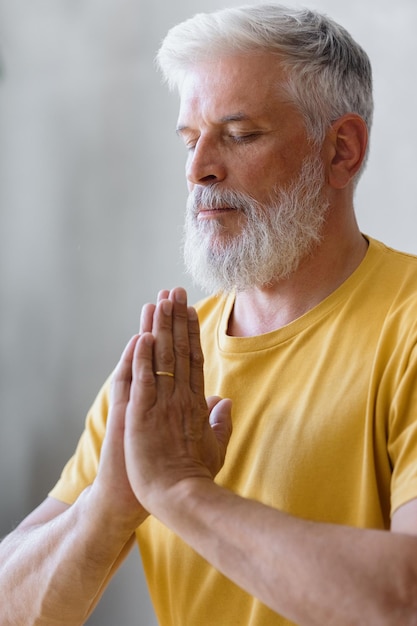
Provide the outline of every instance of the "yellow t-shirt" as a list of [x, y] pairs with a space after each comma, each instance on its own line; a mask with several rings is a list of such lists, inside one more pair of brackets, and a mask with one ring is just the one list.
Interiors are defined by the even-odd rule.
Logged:
[[[206, 299], [198, 305], [205, 358], [206, 394], [232, 397], [234, 429], [225, 464], [215, 481], [240, 494], [305, 519], [370, 528], [389, 528], [390, 514], [405, 502], [417, 496], [417, 258], [394, 251], [372, 239], [365, 259], [343, 285], [317, 306], [284, 328], [257, 337], [237, 338], [226, 335], [227, 324], [233, 305], [233, 296]], [[225, 578], [155, 519], [149, 518], [136, 532], [150, 591], [160, 626], [282, 626], [289, 623]], [[89, 414], [86, 428], [74, 457], [69, 462], [51, 495], [68, 503], [73, 502], [84, 488], [94, 480], [108, 407], [108, 387], [106, 383]]]

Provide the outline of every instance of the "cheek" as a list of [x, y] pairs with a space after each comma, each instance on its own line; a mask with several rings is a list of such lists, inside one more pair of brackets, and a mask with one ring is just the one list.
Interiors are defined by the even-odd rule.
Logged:
[[273, 155], [259, 155], [246, 163], [242, 161], [239, 166], [241, 181], [245, 185], [247, 193], [259, 197], [259, 192], [263, 195], [270, 192], [271, 189], [282, 181], [284, 175], [285, 179], [285, 165]]

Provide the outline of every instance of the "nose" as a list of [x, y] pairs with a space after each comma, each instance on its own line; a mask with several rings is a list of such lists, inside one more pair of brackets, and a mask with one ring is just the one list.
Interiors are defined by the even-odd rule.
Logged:
[[191, 187], [194, 185], [208, 185], [223, 181], [226, 177], [226, 168], [220, 147], [212, 140], [200, 136], [194, 148], [189, 153], [186, 166], [186, 175], [188, 183]]

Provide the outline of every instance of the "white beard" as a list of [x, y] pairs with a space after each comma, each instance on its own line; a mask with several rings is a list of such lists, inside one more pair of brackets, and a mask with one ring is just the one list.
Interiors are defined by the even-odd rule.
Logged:
[[[273, 190], [270, 201], [266, 204], [261, 204], [246, 194], [229, 190], [220, 190], [215, 186], [197, 187], [189, 194], [184, 232], [184, 257], [186, 269], [198, 286], [210, 293], [244, 291], [256, 286], [272, 284], [289, 277], [320, 241], [324, 222], [330, 204], [323, 197], [324, 176], [322, 162], [318, 156], [306, 158], [296, 179], [286, 190]], [[242, 213], [239, 235], [228, 234], [226, 229], [216, 219], [198, 220], [197, 216], [199, 207], [210, 208], [233, 207]]]

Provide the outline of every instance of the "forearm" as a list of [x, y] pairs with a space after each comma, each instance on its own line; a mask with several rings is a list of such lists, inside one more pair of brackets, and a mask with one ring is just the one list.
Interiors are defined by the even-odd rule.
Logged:
[[4, 626], [13, 626], [17, 624], [51, 626], [77, 626], [83, 624], [95, 606], [111, 575], [127, 552], [126, 548], [132, 534], [132, 530], [112, 524], [110, 519], [101, 516], [98, 508], [93, 506], [86, 491], [72, 507], [52, 520], [41, 525], [18, 528], [3, 541], [0, 547], [0, 587], [7, 602], [2, 602], [0, 608], [0, 623]]
[[417, 548], [417, 538], [388, 532], [365, 530], [310, 522], [294, 518], [259, 503], [241, 498], [204, 479], [182, 481], [172, 492], [172, 496], [155, 504], [153, 513], [226, 576], [274, 610], [302, 626], [372, 624], [406, 625], [417, 623], [417, 570], [413, 556]]

